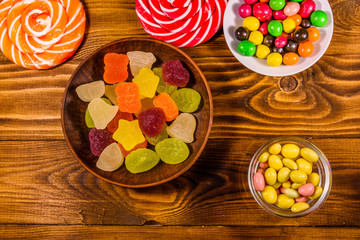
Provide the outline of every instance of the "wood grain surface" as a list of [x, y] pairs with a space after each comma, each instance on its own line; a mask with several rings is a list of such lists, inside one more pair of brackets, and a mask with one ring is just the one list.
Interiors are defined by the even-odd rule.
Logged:
[[[214, 120], [210, 138], [203, 153], [193, 167], [175, 180], [155, 187], [140, 189], [123, 188], [102, 181], [86, 171], [75, 159], [65, 142], [61, 126], [61, 105], [65, 87], [72, 73], [83, 60], [99, 47], [116, 40], [128, 37], [149, 37], [137, 20], [134, 0], [83, 0], [88, 20], [85, 38], [77, 53], [64, 64], [53, 69], [41, 71], [23, 69], [10, 62], [0, 52], [0, 239], [229, 239], [249, 238], [260, 239], [360, 239], [360, 77], [360, 2], [356, 0], [330, 0], [335, 22], [333, 39], [325, 55], [312, 67], [294, 76], [296, 84], [295, 90], [288, 92], [280, 84], [281, 78], [259, 75], [242, 66], [228, 50], [222, 31], [218, 32], [211, 40], [199, 46], [183, 49], [198, 65], [207, 79], [212, 92], [214, 105]], [[315, 213], [299, 219], [286, 219], [273, 216], [265, 212], [252, 197], [247, 184], [247, 171], [251, 157], [264, 142], [282, 135], [302, 136], [317, 145], [328, 156], [333, 172], [333, 186], [327, 202]]]

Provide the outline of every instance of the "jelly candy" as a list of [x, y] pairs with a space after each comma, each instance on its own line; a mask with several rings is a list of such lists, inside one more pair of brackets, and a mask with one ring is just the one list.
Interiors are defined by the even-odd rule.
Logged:
[[141, 107], [139, 88], [137, 84], [129, 82], [124, 82], [126, 83], [119, 84], [116, 88], [115, 90], [117, 97], [118, 106], [119, 110], [123, 112], [136, 113], [140, 111]]
[[174, 138], [167, 138], [158, 143], [155, 147], [155, 151], [159, 156], [162, 161], [169, 164], [178, 164], [186, 160], [189, 156], [190, 152], [188, 147], [182, 140]]
[[89, 133], [90, 149], [92, 153], [96, 156], [100, 156], [101, 152], [109, 145], [115, 142], [113, 138], [112, 139], [112, 134], [106, 130], [100, 129], [92, 128]]
[[108, 123], [113, 119], [116, 114], [118, 110], [117, 106], [113, 106], [108, 104], [104, 100], [99, 98], [95, 98], [90, 102], [88, 106], [89, 112], [91, 117], [94, 122], [95, 127], [98, 129], [105, 129]]
[[146, 148], [147, 146], [147, 140], [145, 140], [145, 141], [136, 145], [135, 147], [128, 151], [126, 150], [125, 149], [120, 143], [118, 144], [121, 150], [123, 155], [125, 156], [123, 157], [127, 157], [127, 155], [131, 153], [131, 152], [141, 148]]
[[162, 69], [162, 75], [164, 82], [170, 85], [181, 87], [185, 87], [190, 79], [190, 75], [188, 71], [187, 71], [179, 60], [174, 60], [164, 63]]
[[125, 165], [128, 170], [132, 173], [139, 173], [147, 171], [151, 169], [157, 165], [160, 159], [157, 153], [152, 150], [145, 148], [141, 148], [143, 149], [138, 149], [130, 153], [125, 159]]
[[196, 121], [195, 117], [191, 114], [187, 113], [181, 113], [173, 122], [167, 129], [167, 132], [171, 137], [179, 139], [185, 142], [186, 143], [192, 143], [194, 140], [194, 134], [196, 127]]
[[164, 124], [164, 126], [161, 132], [158, 136], [152, 137], [145, 136], [145, 137], [150, 144], [155, 146], [156, 144], [165, 139], [168, 138], [168, 134], [166, 130], [167, 126], [167, 124]]
[[118, 82], [117, 84], [107, 85], [105, 85], [105, 95], [114, 105], [118, 105], [118, 103], [116, 99], [117, 97], [115, 90], [116, 88], [119, 84]]
[[139, 113], [138, 118], [140, 128], [145, 135], [150, 137], [154, 137], [160, 134], [166, 121], [165, 114], [162, 108], [154, 107]]
[[169, 94], [170, 95], [177, 90], [177, 86], [173, 86], [165, 83], [162, 78], [162, 69], [160, 68], [154, 68], [153, 71], [155, 75], [159, 77], [159, 83], [156, 91], [159, 93], [165, 92]]
[[196, 90], [188, 88], [183, 88], [176, 91], [176, 92], [172, 94], [172, 98], [181, 112], [186, 112], [190, 113], [196, 111], [198, 108], [201, 100], [201, 96]]
[[135, 78], [133, 78], [132, 82], [138, 84], [139, 88], [140, 95], [145, 97], [152, 98], [156, 95], [155, 94], [159, 81], [159, 77], [155, 75], [151, 69], [147, 68], [142, 68], [139, 73]]
[[125, 120], [130, 121], [134, 120], [133, 115], [130, 113], [118, 111], [113, 119], [107, 124], [107, 128], [109, 132], [114, 133], [118, 128], [118, 123], [120, 119], [124, 119]]
[[151, 69], [152, 65], [156, 62], [156, 59], [153, 53], [149, 52], [137, 51], [129, 51], [128, 53], [127, 51], [127, 55], [130, 60], [130, 69], [133, 76], [136, 77], [139, 73], [142, 68], [147, 68]]
[[153, 98], [149, 98], [145, 97], [146, 98], [141, 99], [141, 108], [140, 112], [134, 114], [137, 118], [139, 114], [144, 111], [150, 108], [154, 107], [153, 100]]
[[128, 77], [128, 73], [127, 66], [129, 62], [129, 59], [127, 55], [123, 54], [111, 53], [107, 53], [104, 58], [104, 65], [105, 63], [104, 73], [103, 77], [105, 82], [109, 84], [113, 84], [119, 82], [124, 82]]
[[[85, 122], [88, 128], [94, 128], [95, 126], [93, 119], [92, 120], [91, 116], [89, 112], [89, 110], [87, 107], [85, 114]], [[110, 101], [109, 100], [105, 98], [100, 98], [102, 99], [107, 103], [110, 105], [112, 105]]]
[[96, 163], [96, 167], [104, 171], [114, 171], [120, 167], [123, 163], [124, 161], [124, 157], [120, 149], [120, 148], [116, 142], [114, 142], [106, 147], [102, 152], [97, 162]]
[[145, 141], [145, 137], [143, 135], [139, 126], [138, 120], [129, 121], [122, 119], [119, 120], [118, 128], [113, 135], [113, 139], [117, 141], [119, 143], [128, 151], [134, 148], [136, 145]]
[[105, 85], [103, 81], [101, 80], [97, 81], [96, 81], [85, 84], [79, 85], [75, 90], [80, 99], [85, 102], [89, 102], [94, 99], [97, 98], [99, 98], [103, 96], [105, 92]]
[[166, 93], [164, 92], [165, 93], [161, 93], [156, 97], [154, 98], [153, 102], [155, 107], [159, 107], [159, 108], [163, 109], [164, 112], [166, 117], [166, 121], [171, 121], [175, 119], [178, 115], [179, 113], [178, 108], [176, 104], [172, 98]]

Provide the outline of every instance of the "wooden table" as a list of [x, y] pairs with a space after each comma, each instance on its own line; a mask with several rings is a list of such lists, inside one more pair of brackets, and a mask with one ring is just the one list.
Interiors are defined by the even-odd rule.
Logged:
[[[208, 80], [213, 95], [214, 109], [214, 121], [209, 141], [201, 157], [189, 171], [171, 182], [147, 189], [131, 189], [119, 187], [98, 179], [84, 169], [74, 158], [65, 142], [61, 126], [61, 105], [65, 86], [76, 67], [92, 52], [105, 44], [123, 38], [140, 36], [149, 37], [138, 21], [133, 0], [100, 1], [83, 0], [88, 20], [85, 38], [78, 52], [66, 63], [51, 70], [39, 71], [24, 69], [13, 64], [0, 53], [0, 239], [233, 239], [243, 237], [277, 239], [325, 238], [330, 239], [360, 239], [360, 43], [360, 2], [356, 0], [331, 0], [335, 21], [334, 35], [326, 54], [311, 68], [294, 76], [298, 85], [295, 91], [286, 92], [278, 86], [281, 78], [259, 75], [242, 66], [232, 55], [228, 49], [222, 31], [218, 32], [211, 40], [199, 46], [183, 49], [199, 66]], [[327, 202], [314, 214], [298, 219], [278, 218], [267, 213], [254, 201], [247, 184], [247, 173], [249, 161], [256, 150], [265, 142], [280, 135], [295, 135], [309, 139], [327, 154], [333, 171], [333, 186]]]

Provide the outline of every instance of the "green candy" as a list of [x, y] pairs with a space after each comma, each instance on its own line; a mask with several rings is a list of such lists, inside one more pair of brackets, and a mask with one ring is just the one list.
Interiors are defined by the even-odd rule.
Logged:
[[[85, 114], [85, 122], [88, 128], [94, 128], [95, 126], [94, 122], [92, 118], [88, 109], [87, 107]], [[111, 101], [109, 99], [105, 98], [100, 98], [102, 99], [107, 103], [110, 105], [112, 105]]]
[[270, 34], [271, 35], [275, 37], [277, 37], [281, 35], [283, 30], [283, 26], [282, 25], [279, 21], [275, 20], [274, 20], [270, 22], [268, 26], [268, 30]]
[[160, 160], [160, 159], [157, 153], [152, 150], [146, 148], [142, 148], [131, 152], [126, 158], [125, 161], [125, 165], [128, 171], [132, 173], [139, 173], [147, 171], [151, 169], [157, 165]]
[[163, 140], [156, 145], [155, 148], [156, 153], [157, 153], [162, 161], [169, 164], [178, 164], [186, 160], [189, 156], [190, 152], [188, 147], [182, 140], [174, 138], [168, 138], [164, 140]]
[[270, 0], [269, 3], [270, 8], [273, 10], [280, 10], [284, 8], [285, 6], [285, 0]]
[[161, 132], [158, 136], [152, 137], [145, 136], [149, 144], [154, 145], [154, 146], [161, 141], [167, 138], [168, 138], [168, 134], [166, 130], [167, 124], [164, 124], [164, 126]]
[[177, 86], [174, 86], [167, 84], [163, 81], [162, 74], [162, 69], [160, 68], [154, 68], [153, 71], [155, 75], [159, 77], [159, 79], [160, 79], [156, 90], [159, 94], [160, 93], [164, 92], [170, 95], [176, 91], [177, 90]]
[[254, 55], [256, 51], [256, 47], [255, 44], [247, 40], [244, 40], [240, 42], [238, 46], [238, 50], [242, 55], [247, 56], [252, 56]]
[[324, 11], [320, 10], [316, 10], [318, 11], [314, 11], [310, 16], [310, 20], [313, 25], [317, 27], [322, 27], [327, 23], [328, 19], [327, 15]]
[[201, 96], [196, 90], [188, 88], [181, 88], [173, 93], [171, 96], [178, 108], [181, 112], [191, 113], [197, 110], [199, 106], [201, 100]]
[[291, 2], [302, 2], [304, 0], [291, 0]]

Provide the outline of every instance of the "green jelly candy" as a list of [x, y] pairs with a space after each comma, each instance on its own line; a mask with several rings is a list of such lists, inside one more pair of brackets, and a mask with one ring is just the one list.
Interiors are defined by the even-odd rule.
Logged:
[[285, 6], [285, 0], [270, 0], [269, 3], [270, 8], [273, 10], [280, 10], [284, 8]]
[[198, 108], [201, 100], [201, 96], [196, 90], [189, 88], [182, 88], [172, 93], [171, 97], [174, 101], [178, 107], [179, 111], [184, 112], [190, 113], [195, 112]]
[[[85, 114], [85, 122], [88, 128], [94, 128], [95, 126], [94, 122], [92, 118], [88, 109], [87, 107]], [[110, 105], [112, 105], [112, 104], [109, 99], [105, 98], [100, 98], [102, 99], [107, 103]]]
[[155, 150], [158, 154], [161, 160], [166, 163], [171, 164], [178, 164], [186, 160], [189, 156], [190, 152], [188, 147], [182, 140], [174, 138], [168, 138], [160, 142], [155, 146]]
[[164, 124], [164, 126], [161, 132], [158, 136], [152, 137], [145, 136], [149, 144], [154, 145], [154, 146], [161, 141], [167, 138], [168, 138], [168, 134], [166, 130], [167, 126], [167, 124]]
[[142, 148], [131, 152], [126, 158], [125, 161], [125, 165], [128, 170], [132, 173], [139, 173], [147, 171], [151, 169], [157, 165], [160, 160], [160, 159], [157, 153], [152, 150], [146, 148]]
[[281, 35], [283, 30], [283, 26], [282, 25], [279, 21], [275, 20], [274, 20], [270, 22], [268, 26], [268, 30], [270, 34], [271, 35], [275, 37], [277, 37]]
[[327, 15], [324, 11], [318, 10], [316, 11], [314, 11], [310, 16], [310, 20], [313, 25], [317, 27], [322, 27], [327, 23], [328, 19]]
[[238, 50], [242, 55], [247, 56], [252, 56], [254, 55], [256, 51], [256, 47], [255, 44], [247, 40], [244, 40], [240, 42], [238, 46]]
[[162, 69], [160, 68], [154, 68], [153, 70], [154, 74], [158, 76], [160, 80], [159, 81], [159, 85], [158, 83], [157, 90], [155, 90], [159, 93], [165, 92], [166, 93], [170, 96], [177, 90], [177, 86], [174, 86], [167, 84], [163, 81], [162, 74]]

